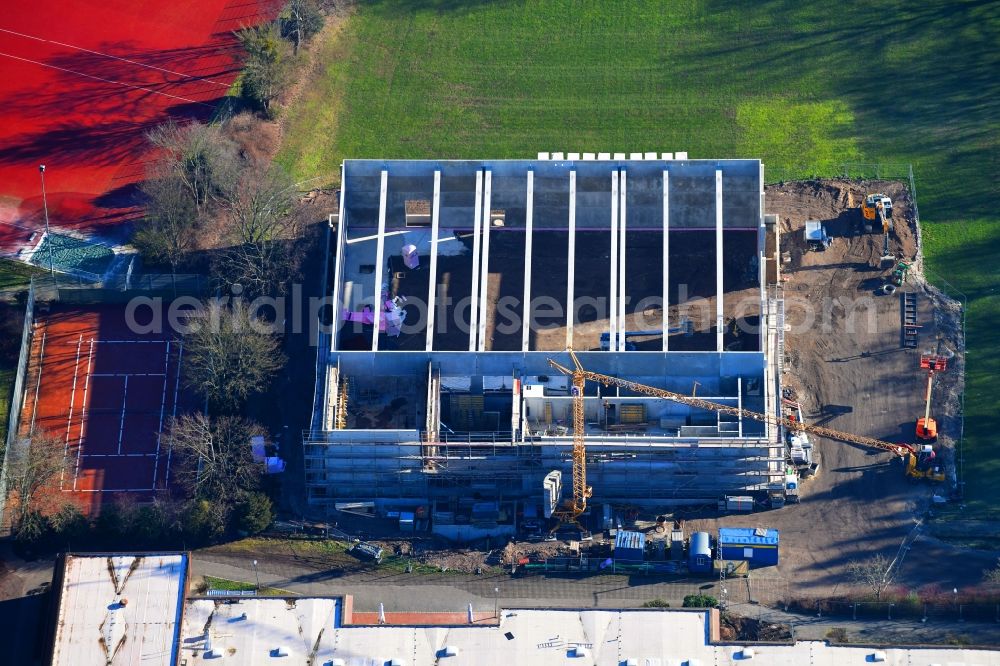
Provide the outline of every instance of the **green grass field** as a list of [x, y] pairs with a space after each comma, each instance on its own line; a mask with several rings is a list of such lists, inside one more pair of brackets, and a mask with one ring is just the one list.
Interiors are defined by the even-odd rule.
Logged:
[[288, 114], [282, 161], [299, 180], [322, 175], [333, 183], [344, 157], [533, 157], [537, 151], [688, 151], [692, 157], [761, 157], [770, 180], [839, 174], [843, 162], [911, 162], [915, 168], [929, 267], [968, 296], [967, 499], [982, 514], [1000, 500], [1000, 450], [991, 440], [1000, 427], [1000, 335], [996, 323], [1000, 314], [1000, 215], [994, 206], [1000, 187], [1000, 4], [988, 2], [882, 2], [837, 4], [783, 0], [748, 3], [640, 0], [626, 2], [534, 1], [387, 0], [364, 3], [336, 38], [318, 46], [324, 74]]

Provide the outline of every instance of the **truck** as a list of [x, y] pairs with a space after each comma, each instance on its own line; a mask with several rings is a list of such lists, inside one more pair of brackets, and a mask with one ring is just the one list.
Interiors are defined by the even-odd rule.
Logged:
[[[807, 433], [789, 428], [786, 432], [787, 456], [790, 467], [801, 479], [809, 478], [816, 475], [819, 469], [819, 458]], [[789, 411], [788, 418], [803, 424], [801, 403], [787, 399], [783, 399], [784, 406]]]
[[812, 220], [806, 221], [804, 231], [804, 238], [810, 250], [817, 251], [822, 251], [828, 248], [831, 244], [831, 240], [827, 233], [825, 226], [821, 221]]

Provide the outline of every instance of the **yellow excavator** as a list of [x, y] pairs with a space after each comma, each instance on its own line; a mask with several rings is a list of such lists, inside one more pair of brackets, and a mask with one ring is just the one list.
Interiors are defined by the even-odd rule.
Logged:
[[943, 469], [938, 465], [933, 447], [890, 442], [843, 432], [820, 426], [806, 424], [798, 420], [750, 411], [742, 408], [729, 406], [615, 377], [585, 370], [573, 350], [567, 350], [575, 367], [571, 369], [549, 358], [549, 366], [572, 378], [572, 387], [574, 420], [573, 467], [573, 496], [552, 514], [560, 521], [553, 532], [564, 524], [579, 526], [579, 518], [587, 510], [587, 499], [591, 497], [592, 488], [586, 484], [586, 448], [584, 402], [584, 388], [587, 380], [607, 386], [613, 386], [637, 393], [666, 399], [689, 406], [731, 415], [805, 432], [837, 441], [851, 443], [882, 451], [887, 451], [906, 460], [906, 477], [942, 482], [945, 478]]
[[881, 193], [867, 195], [861, 206], [862, 217], [865, 230], [869, 232], [874, 231], [877, 220], [882, 229], [883, 237], [883, 249], [881, 262], [895, 262], [895, 257], [889, 253], [889, 233], [892, 227], [892, 217], [893, 205], [890, 197]]

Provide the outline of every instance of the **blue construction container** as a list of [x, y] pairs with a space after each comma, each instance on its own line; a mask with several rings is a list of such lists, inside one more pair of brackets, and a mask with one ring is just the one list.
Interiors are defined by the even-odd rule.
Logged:
[[690, 539], [688, 557], [688, 567], [690, 572], [703, 573], [707, 573], [712, 571], [712, 560], [710, 540], [710, 535], [706, 532], [694, 532]]
[[614, 558], [616, 563], [623, 562], [629, 562], [640, 563], [644, 561], [645, 547], [645, 534], [640, 532], [628, 531], [619, 531], [615, 537], [614, 552]]
[[777, 530], [762, 528], [719, 528], [718, 547], [720, 551], [720, 558], [726, 560], [746, 560], [752, 568], [778, 565], [779, 559], [779, 534]]

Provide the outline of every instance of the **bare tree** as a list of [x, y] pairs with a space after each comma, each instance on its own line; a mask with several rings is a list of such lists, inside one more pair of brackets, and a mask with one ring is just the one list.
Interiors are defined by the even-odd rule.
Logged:
[[988, 584], [993, 585], [1000, 585], [1000, 559], [998, 559], [996, 566], [983, 572], [983, 581]]
[[280, 351], [279, 342], [268, 324], [237, 300], [231, 308], [224, 307], [215, 301], [205, 302], [205, 319], [193, 323], [191, 332], [185, 337], [185, 378], [187, 385], [201, 393], [216, 407], [225, 411], [236, 411], [249, 396], [264, 391], [273, 376], [283, 367], [285, 359]]
[[138, 229], [133, 237], [133, 242], [146, 257], [156, 262], [166, 262], [170, 264], [172, 272], [176, 274], [178, 266], [183, 259], [186, 252], [194, 246], [195, 228], [198, 214], [196, 205], [184, 183], [175, 175], [147, 180], [140, 186], [147, 199], [145, 221]]
[[294, 53], [297, 55], [302, 43], [309, 40], [323, 28], [324, 18], [315, 0], [290, 0], [285, 6], [279, 18], [282, 36], [292, 40], [294, 47]]
[[206, 125], [195, 121], [181, 126], [171, 121], [153, 129], [148, 135], [149, 142], [161, 150], [161, 155], [152, 163], [146, 180], [176, 179], [188, 194], [199, 215], [213, 196], [230, 186], [235, 175], [236, 159], [236, 145], [215, 125]]
[[42, 430], [37, 430], [28, 438], [19, 440], [8, 453], [8, 478], [9, 500], [13, 500], [12, 504], [11, 523], [16, 532], [27, 516], [34, 508], [41, 491], [51, 485], [69, 469], [69, 464], [65, 454], [65, 442], [58, 437]]
[[286, 172], [280, 166], [256, 160], [245, 170], [225, 197], [223, 204], [226, 214], [230, 245], [217, 261], [216, 274], [231, 284], [240, 284], [248, 296], [280, 293], [296, 268], [290, 245], [299, 232], [294, 216], [290, 215], [294, 186]]
[[277, 24], [271, 23], [243, 29], [235, 33], [246, 53], [246, 58], [240, 78], [240, 95], [261, 110], [267, 116], [271, 116], [271, 102], [278, 97], [285, 85], [287, 71], [283, 51], [288, 47], [282, 42]]
[[243, 418], [225, 416], [215, 418], [199, 413], [174, 419], [168, 428], [172, 444], [179, 455], [179, 464], [176, 471], [179, 482], [195, 496], [224, 504], [231, 504], [246, 493], [258, 489], [264, 466], [253, 460], [251, 448], [251, 437], [264, 433], [259, 426]]
[[876, 600], [880, 600], [885, 591], [893, 584], [896, 574], [892, 560], [881, 554], [877, 554], [865, 559], [851, 561], [847, 566], [847, 574], [856, 584], [865, 586], [874, 593]]

